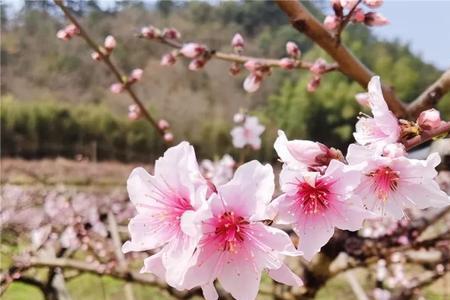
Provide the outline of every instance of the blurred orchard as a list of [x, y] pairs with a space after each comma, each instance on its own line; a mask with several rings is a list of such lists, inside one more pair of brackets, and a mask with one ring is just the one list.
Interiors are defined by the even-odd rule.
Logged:
[[25, 1], [19, 10], [7, 2], [1, 4], [1, 253], [0, 296], [4, 299], [41, 299], [52, 300], [85, 299], [341, 299], [374, 300], [447, 299], [450, 295], [450, 196], [450, 72], [426, 63], [405, 44], [380, 40], [371, 31], [371, 27], [393, 24], [379, 12], [383, 0], [181, 2], [177, 1], [110, 1], [107, 6], [96, 0]]

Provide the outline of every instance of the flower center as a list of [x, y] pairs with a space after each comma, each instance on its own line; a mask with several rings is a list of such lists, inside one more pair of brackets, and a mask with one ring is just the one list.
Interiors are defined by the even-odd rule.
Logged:
[[226, 212], [217, 219], [215, 233], [217, 238], [223, 242], [223, 250], [232, 252], [237, 253], [237, 246], [243, 242], [245, 233], [244, 234], [245, 227], [250, 223], [243, 218], [234, 214], [234, 212]]
[[312, 186], [306, 182], [299, 182], [297, 194], [299, 203], [301, 208], [306, 215], [311, 214], [315, 214], [324, 212], [329, 206], [330, 202], [328, 198], [330, 192], [326, 184], [324, 184], [319, 181], [317, 181], [315, 186]]
[[395, 171], [388, 167], [384, 166], [377, 169], [367, 175], [373, 178], [374, 188], [378, 198], [382, 199], [382, 200], [386, 201], [389, 193], [396, 190], [398, 186], [399, 176], [397, 171]]

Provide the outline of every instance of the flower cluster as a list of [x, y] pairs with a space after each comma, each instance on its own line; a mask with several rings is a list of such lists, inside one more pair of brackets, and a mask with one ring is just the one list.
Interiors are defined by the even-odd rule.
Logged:
[[239, 148], [243, 148], [248, 144], [252, 149], [256, 150], [260, 149], [261, 145], [261, 140], [260, 135], [265, 131], [265, 126], [261, 125], [257, 117], [255, 116], [251, 116], [241, 113], [237, 113], [234, 117], [234, 122], [239, 125], [231, 129], [232, 141], [234, 147]]
[[[302, 140], [289, 140], [281, 130], [274, 147], [283, 164], [279, 178], [281, 194], [272, 200], [274, 189], [274, 176], [271, 166], [254, 161], [240, 165], [232, 177], [231, 162], [226, 158], [228, 180], [210, 182], [211, 174], [202, 175], [192, 147], [186, 141], [171, 148], [156, 162], [154, 175], [150, 175], [142, 168], [134, 169], [128, 181], [129, 196], [139, 213], [129, 223], [131, 239], [122, 246], [124, 252], [160, 249], [157, 253], [145, 260], [142, 272], [151, 272], [162, 278], [170, 285], [180, 290], [190, 289], [200, 285], [207, 299], [217, 299], [218, 295], [214, 287], [215, 278], [235, 299], [255, 299], [262, 273], [265, 269], [274, 280], [297, 287], [302, 281], [283, 264], [283, 256], [302, 256], [309, 261], [333, 236], [335, 228], [353, 231], [362, 230], [364, 220], [377, 218], [402, 219], [408, 209], [418, 210], [433, 207], [444, 207], [450, 204], [449, 196], [440, 189], [435, 179], [440, 158], [435, 152], [425, 160], [409, 159], [400, 141], [403, 129], [384, 101], [378, 76], [369, 82], [368, 101], [373, 117], [365, 116], [358, 121], [355, 134], [356, 143], [349, 146], [346, 158], [340, 151], [317, 142]], [[259, 134], [264, 130], [255, 117], [237, 114], [234, 121], [244, 124], [231, 132], [238, 148], [248, 144], [255, 148], [260, 146]], [[436, 113], [432, 111], [419, 117], [420, 129], [435, 127]], [[299, 237], [297, 249], [292, 243], [288, 235], [276, 225], [290, 226]], [[378, 234], [366, 230], [362, 233], [369, 236]], [[409, 242], [398, 240], [401, 245]]]
[[[384, 16], [377, 12], [369, 11], [371, 12], [365, 12], [363, 8], [359, 7], [359, 3], [362, 1], [354, 0], [331, 0], [331, 4], [335, 15], [327, 15], [324, 20], [323, 23], [326, 28], [331, 31], [337, 31], [341, 30], [344, 25], [349, 21], [356, 23], [362, 23], [368, 26], [380, 26], [389, 24], [389, 21]], [[372, 9], [380, 7], [383, 3], [383, 0], [364, 0], [363, 2], [367, 7]], [[349, 11], [345, 14], [346, 9]]]
[[[142, 168], [135, 169], [130, 176], [127, 184], [130, 198], [139, 213], [130, 221], [129, 228], [131, 239], [123, 245], [123, 252], [161, 249], [145, 260], [142, 272], [151, 272], [164, 279], [170, 285], [180, 290], [189, 289], [200, 285], [207, 299], [217, 299], [217, 293], [214, 287], [214, 282], [217, 278], [224, 289], [231, 293], [237, 299], [254, 299], [258, 291], [262, 271], [266, 270], [273, 279], [286, 284], [299, 286], [301, 281], [283, 262], [283, 257], [299, 255], [287, 234], [281, 230], [268, 226], [263, 222], [270, 214], [268, 205], [274, 191], [274, 178], [271, 166], [252, 161], [240, 166], [230, 181], [222, 185], [212, 186], [202, 177], [193, 148], [186, 141], [167, 150], [163, 157], [156, 161], [154, 175], [150, 175]], [[245, 289], [241, 288], [241, 283], [245, 283]]]

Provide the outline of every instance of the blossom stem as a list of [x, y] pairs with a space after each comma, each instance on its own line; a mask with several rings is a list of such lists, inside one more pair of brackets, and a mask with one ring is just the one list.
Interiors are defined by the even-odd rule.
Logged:
[[341, 34], [344, 29], [351, 19], [352, 16], [358, 6], [362, 1], [363, 0], [358, 0], [340, 24], [337, 31], [335, 35], [336, 45], [338, 47], [341, 41]]
[[447, 134], [450, 132], [450, 122], [442, 122], [442, 123], [439, 127], [435, 129], [429, 130], [423, 132], [419, 135], [412, 138], [404, 142], [405, 149], [408, 151], [419, 145], [432, 139], [439, 136]]
[[121, 73], [115, 65], [111, 60], [109, 55], [105, 55], [100, 46], [91, 38], [87, 32], [81, 25], [78, 21], [72, 14], [68, 8], [64, 5], [63, 0], [54, 0], [54, 3], [59, 7], [67, 18], [78, 28], [80, 37], [82, 37], [91, 48], [101, 57], [101, 61], [103, 61], [121, 84], [122, 84], [124, 88], [138, 107], [146, 119], [163, 139], [164, 134], [165, 134], [164, 130], [160, 129], [155, 120], [151, 115], [137, 95], [134, 91], [131, 86], [127, 81], [126, 76], [122, 75]]

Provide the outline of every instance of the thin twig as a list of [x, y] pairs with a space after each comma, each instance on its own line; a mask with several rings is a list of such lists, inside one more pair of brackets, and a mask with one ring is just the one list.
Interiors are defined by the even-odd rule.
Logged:
[[161, 137], [166, 133], [162, 130], [141, 101], [132, 88], [127, 82], [126, 76], [122, 75], [118, 69], [111, 60], [109, 55], [105, 55], [100, 46], [91, 38], [87, 32], [81, 25], [78, 21], [71, 13], [69, 9], [64, 5], [63, 0], [54, 0], [54, 3], [62, 10], [64, 14], [79, 30], [79, 34], [94, 51], [98, 53], [102, 60], [107, 66], [128, 93], [132, 99], [139, 108], [144, 117], [148, 120]]
[[335, 34], [336, 44], [337, 47], [340, 44], [341, 40], [341, 36], [342, 32], [346, 26], [350, 21], [353, 14], [358, 6], [362, 1], [363, 0], [358, 0], [349, 12], [342, 21], [339, 26], [338, 29]]

